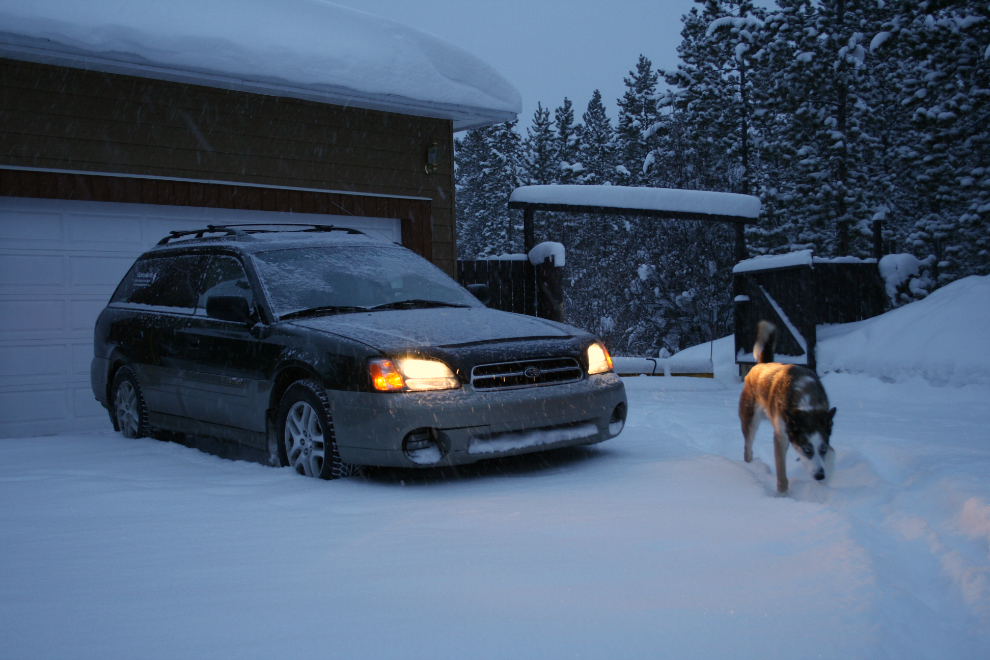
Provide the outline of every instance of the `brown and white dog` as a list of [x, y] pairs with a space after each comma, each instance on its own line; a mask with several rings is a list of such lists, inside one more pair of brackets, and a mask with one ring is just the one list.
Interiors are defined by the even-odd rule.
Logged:
[[774, 428], [774, 444], [778, 494], [788, 490], [785, 460], [788, 444], [792, 444], [811, 475], [819, 482], [831, 475], [834, 462], [834, 452], [829, 443], [836, 408], [830, 408], [826, 393], [815, 372], [802, 366], [773, 363], [777, 331], [772, 323], [760, 321], [754, 353], [757, 363], [747, 374], [739, 405], [739, 415], [745, 440], [744, 457], [746, 463], [752, 461], [752, 444], [761, 420], [768, 417]]

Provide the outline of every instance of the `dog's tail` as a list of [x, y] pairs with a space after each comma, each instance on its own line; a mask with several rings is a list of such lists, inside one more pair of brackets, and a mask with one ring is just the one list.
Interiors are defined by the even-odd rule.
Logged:
[[775, 346], [777, 338], [777, 330], [775, 325], [766, 321], [761, 321], [758, 326], [758, 334], [756, 343], [754, 347], [754, 357], [758, 363], [769, 363], [774, 361], [775, 353]]

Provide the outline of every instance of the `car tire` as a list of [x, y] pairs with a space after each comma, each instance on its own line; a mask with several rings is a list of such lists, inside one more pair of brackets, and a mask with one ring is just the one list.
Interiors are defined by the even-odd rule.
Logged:
[[278, 451], [282, 465], [291, 467], [300, 474], [325, 479], [332, 479], [350, 476], [357, 473], [357, 467], [343, 462], [338, 451], [327, 394], [320, 384], [311, 380], [301, 380], [291, 385], [281, 398], [277, 419]]
[[148, 419], [148, 409], [135, 373], [127, 366], [119, 368], [113, 379], [110, 414], [115, 431], [121, 432], [126, 438], [138, 438], [150, 436], [150, 431]]

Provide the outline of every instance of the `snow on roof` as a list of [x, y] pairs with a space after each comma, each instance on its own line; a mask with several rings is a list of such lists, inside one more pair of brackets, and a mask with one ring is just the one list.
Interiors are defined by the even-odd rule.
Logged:
[[756, 219], [761, 211], [761, 202], [757, 197], [732, 193], [638, 187], [594, 185], [538, 185], [517, 188], [511, 195], [509, 203], [539, 204], [617, 208], [633, 211], [652, 211], [734, 217], [742, 219]]
[[777, 255], [763, 255], [741, 261], [733, 267], [733, 273], [737, 273], [754, 271], [807, 265], [811, 266], [813, 262], [813, 251], [808, 249]]
[[862, 264], [877, 263], [876, 259], [864, 259], [848, 256], [833, 257], [829, 258], [813, 256], [813, 250], [807, 249], [776, 255], [763, 255], [741, 261], [733, 267], [733, 273], [737, 273], [802, 266], [811, 266], [816, 263], [847, 263]]
[[452, 120], [455, 131], [510, 120], [521, 112], [521, 96], [514, 86], [488, 65], [466, 51], [432, 35], [384, 18], [317, 0], [103, 0], [94, 3], [69, 0], [0, 0], [0, 56], [147, 77]]

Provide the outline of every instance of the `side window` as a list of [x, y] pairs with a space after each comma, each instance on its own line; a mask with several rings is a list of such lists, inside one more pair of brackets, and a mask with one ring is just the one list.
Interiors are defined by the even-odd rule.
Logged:
[[205, 311], [207, 300], [210, 296], [240, 296], [246, 299], [250, 307], [254, 308], [254, 296], [248, 279], [242, 264], [237, 258], [226, 255], [217, 255], [212, 258], [207, 268], [206, 275], [202, 282], [197, 307]]
[[199, 287], [208, 258], [204, 256], [194, 255], [182, 255], [178, 256], [154, 257], [137, 261], [124, 278], [111, 299], [111, 303], [120, 302], [153, 306], [177, 308], [190, 311], [195, 309]]

